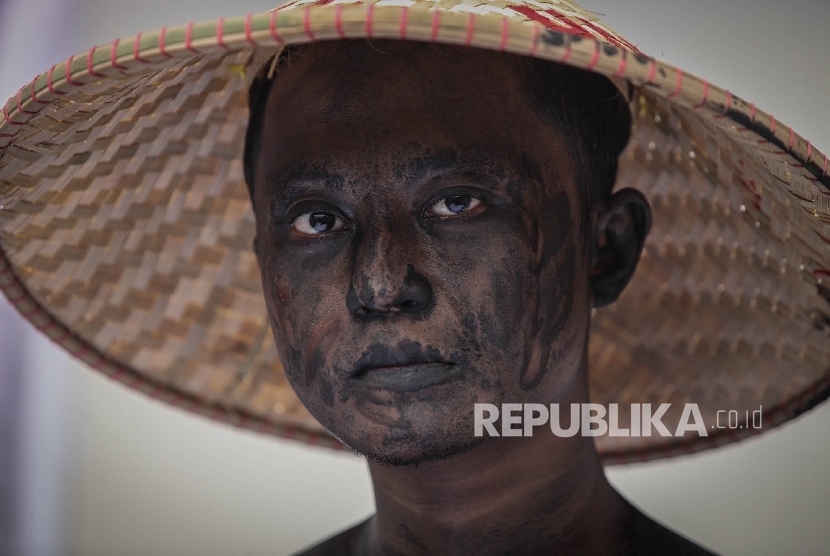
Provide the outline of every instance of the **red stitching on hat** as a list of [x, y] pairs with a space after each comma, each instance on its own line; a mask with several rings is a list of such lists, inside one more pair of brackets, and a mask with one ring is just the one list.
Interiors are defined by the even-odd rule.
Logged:
[[335, 7], [335, 18], [334, 16], [335, 29], [341, 39], [345, 37], [342, 27], [342, 5], [338, 3]]
[[73, 54], [67, 61], [65, 65], [65, 78], [67, 83], [72, 86], [82, 86], [83, 83], [73, 81], [71, 77], [71, 73], [70, 68], [72, 62], [74, 58]]
[[194, 408], [194, 401], [181, 395], [179, 396], [180, 402], [179, 400], [180, 407], [190, 409]]
[[88, 364], [97, 370], [102, 371], [107, 361], [101, 354], [96, 351], [91, 351], [94, 357], [93, 361]]
[[703, 98], [699, 104], [693, 106], [695, 109], [702, 108], [706, 103], [708, 99], [709, 89], [709, 84], [707, 79], [703, 79]]
[[807, 157], [808, 159], [811, 158], [812, 154], [812, 148], [811, 144], [809, 140], [807, 140]]
[[621, 57], [619, 66], [617, 70], [614, 75], [616, 77], [622, 76], [625, 70], [627, 61], [627, 50], [621, 48]]
[[653, 83], [656, 71], [656, 63], [653, 58], [650, 61], [649, 71], [647, 79], [648, 84], [649, 83]]
[[116, 39], [112, 44], [110, 56], [111, 65], [122, 72], [127, 69], [126, 66], [119, 65], [117, 62], [117, 48], [120, 42], [120, 39]]
[[224, 417], [219, 407], [214, 405], [214, 406], [208, 408], [206, 408], [212, 412], [209, 415], [210, 418], [217, 419], [220, 417]]
[[139, 51], [140, 51], [140, 40], [142, 36], [142, 33], [138, 33], [134, 39], [133, 50], [134, 59], [139, 62], [146, 64], [152, 63], [150, 61], [145, 59], [141, 58]]
[[64, 340], [71, 335], [70, 334], [68, 330], [69, 329], [63, 328], [59, 329], [59, 334], [55, 337], [51, 339], [59, 344], [63, 344]]
[[598, 62], [599, 56], [599, 42], [595, 40], [594, 43], [595, 46], [590, 63], [586, 68], [587, 70], [591, 70], [595, 67]]
[[249, 13], [246, 17], [244, 26], [245, 38], [248, 42], [254, 46], [258, 46], [257, 42], [253, 39], [252, 34], [252, 20], [253, 14]]
[[161, 392], [161, 388], [156, 384], [148, 381], [144, 381], [143, 383], [149, 385], [149, 389], [144, 391], [145, 394], [151, 397], [156, 398], [159, 394]]
[[87, 68], [89, 75], [96, 77], [106, 77], [106, 75], [99, 73], [94, 71], [93, 66], [93, 59], [94, 53], [97, 47], [98, 46], [93, 46], [87, 55]]
[[826, 154], [824, 156], [824, 164], [823, 173], [822, 177], [826, 176], [828, 172], [828, 158]]
[[439, 28], [439, 24], [440, 12], [439, 10], [434, 10], [433, 13], [431, 25], [431, 43], [436, 41]]
[[372, 27], [373, 21], [373, 16], [375, 4], [371, 2], [368, 6], [367, 15], [365, 24], [366, 34], [369, 39], [373, 38], [373, 31]]
[[190, 410], [193, 406], [193, 402], [189, 399], [184, 397], [178, 392], [175, 393], [176, 399], [176, 405], [184, 409]]
[[404, 6], [402, 9], [399, 28], [399, 32], [401, 39], [406, 39], [407, 34], [408, 12], [408, 7]]
[[[595, 34], [599, 36], [606, 41], [624, 50], [630, 49], [637, 50], [633, 45], [609, 32], [593, 22], [581, 17], [576, 18], [581, 23], [576, 23], [576, 27], [587, 37], [594, 38]], [[555, 12], [552, 10], [548, 10], [548, 13]]]
[[[789, 132], [789, 145], [790, 149], [794, 149], [794, 134], [793, 130], [791, 126], [788, 126]], [[808, 156], [809, 158], [809, 153]]]
[[130, 373], [124, 380], [123, 379], [121, 383], [133, 389], [137, 389], [143, 381], [137, 376]]
[[565, 48], [565, 53], [559, 63], [564, 63], [568, 61], [571, 56], [572, 52], [572, 39], [570, 34], [564, 34], [564, 39], [566, 43]]
[[33, 112], [25, 110], [22, 107], [21, 98], [21, 94], [23, 90], [23, 88], [21, 88], [18, 92], [16, 96], [18, 112], [23, 114], [30, 115], [36, 115], [39, 113], [37, 112]]
[[471, 11], [468, 16], [468, 20], [467, 24], [465, 40], [465, 46], [471, 46], [474, 30], [474, 26], [475, 20], [474, 22], [475, 14]]
[[754, 103], [750, 103], [750, 112], [751, 118], [754, 122], [756, 115], [756, 111]]
[[175, 391], [171, 393], [172, 395], [167, 401], [173, 405], [177, 407], [182, 407], [182, 397], [180, 393]]
[[161, 54], [169, 59], [174, 57], [172, 55], [166, 52], [166, 48], [165, 43], [167, 27], [166, 26], [161, 29], [159, 37], [159, 48]]
[[242, 413], [239, 420], [237, 424], [240, 428], [248, 428], [248, 422], [251, 420], [250, 416], [246, 413]]
[[217, 42], [223, 49], [227, 50], [229, 48], [224, 41], [224, 22], [226, 18], [222, 17], [218, 20], [216, 32], [217, 36]]
[[[533, 26], [533, 31], [532, 46], [529, 55], [534, 56], [538, 48], [538, 38], [540, 29], [538, 25]], [[569, 55], [570, 50], [569, 48], [568, 53]]]
[[277, 42], [284, 45], [284, 40], [280, 37], [277, 31], [277, 24], [276, 19], [277, 13], [275, 10], [271, 15], [269, 22], [269, 27], [272, 38]]
[[46, 73], [46, 85], [49, 89], [49, 92], [54, 95], [58, 95], [62, 96], [66, 94], [62, 91], [57, 91], [52, 85], [52, 73], [58, 65], [56, 64], [50, 68]]
[[509, 35], [509, 20], [506, 16], [502, 20], [502, 27], [501, 38], [499, 48], [500, 52], [505, 50]]
[[771, 131], [774, 135], [775, 132], [776, 126], [776, 121], [773, 115], [770, 114], [771, 126]]
[[[21, 315], [22, 315], [28, 319], [29, 319], [29, 317], [36, 314], [40, 312], [39, 308], [36, 304], [33, 308], [27, 311], [23, 312], [21, 310]], [[0, 273], [1, 276], [3, 274], [1, 273]]]
[[37, 77], [31, 82], [30, 93], [31, 99], [34, 103], [42, 105], [46, 105], [51, 104], [47, 101], [43, 101], [39, 100], [36, 96], [35, 85], [38, 78]]
[[725, 118], [731, 108], [732, 104], [732, 96], [729, 90], [725, 91], [726, 97], [725, 108], [723, 113], [719, 115], [715, 116], [715, 118], [720, 119]]
[[3, 108], [3, 113], [6, 120], [8, 124], [15, 126], [25, 126], [26, 124], [27, 123], [22, 123], [16, 122], [11, 120], [10, 116], [9, 116], [7, 107], [4, 103]]
[[8, 300], [9, 301], [16, 305], [18, 301], [19, 301], [27, 297], [26, 292], [25, 290], [21, 289], [20, 294], [15, 296], [16, 297], [12, 297], [7, 293], [6, 292], [6, 296]]
[[102, 370], [107, 360], [102, 357], [98, 352], [93, 351], [92, 354], [96, 357], [91, 362], [87, 362], [87, 365], [98, 371]]
[[195, 23], [191, 22], [186, 26], [185, 33], [185, 48], [189, 51], [195, 54], [200, 54], [202, 53], [191, 46], [192, 36], [192, 31]]
[[79, 348], [75, 350], [70, 352], [71, 355], [77, 358], [82, 358], [83, 354], [87, 353], [89, 351], [89, 347], [85, 344], [82, 343]]
[[683, 73], [680, 68], [676, 68], [677, 77], [676, 88], [671, 94], [667, 95], [671, 98], [676, 97], [680, 92], [682, 87], [683, 77]]
[[307, 6], [303, 12], [303, 27], [306, 34], [312, 42], [316, 40], [316, 38], [311, 31], [310, 24], [310, 6]]

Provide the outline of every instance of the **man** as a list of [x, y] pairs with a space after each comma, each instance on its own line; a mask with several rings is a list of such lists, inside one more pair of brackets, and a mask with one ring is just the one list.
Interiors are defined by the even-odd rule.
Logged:
[[264, 76], [252, 87], [246, 170], [257, 221], [256, 249], [271, 323], [289, 380], [305, 406], [332, 434], [369, 459], [378, 514], [308, 551], [312, 554], [623, 554], [708, 553], [641, 514], [609, 486], [591, 437], [560, 438], [549, 432], [522, 438], [474, 438], [474, 403], [588, 403], [588, 345], [590, 309], [614, 302], [632, 275], [650, 227], [650, 206], [639, 190], [621, 189], [612, 194], [617, 155], [627, 140], [630, 121], [626, 104], [610, 80], [578, 70], [510, 55], [454, 47], [380, 41], [358, 41], [347, 45], [321, 43], [284, 52], [273, 81]]
[[[773, 408], [765, 422], [781, 423], [827, 397], [824, 254], [813, 232], [824, 238], [826, 157], [787, 126], [721, 88], [648, 57], [571, 4], [328, 4], [299, 1], [270, 14], [182, 26], [97, 47], [43, 73], [6, 105], [0, 130], [2, 201], [0, 288], [42, 331], [94, 367], [143, 391], [236, 425], [333, 444], [333, 438], [369, 457], [376, 488], [378, 515], [318, 548], [323, 552], [659, 553], [704, 551], [642, 516], [609, 487], [599, 462], [652, 458], [701, 449], [755, 433], [756, 429], [709, 433], [726, 400], [742, 410], [760, 400]], [[640, 435], [633, 416], [625, 437], [558, 436], [550, 434], [482, 438], [475, 434], [475, 406], [579, 404], [642, 400], [643, 420], [653, 402], [701, 400], [706, 418], [689, 434]], [[248, 121], [244, 171], [255, 215], [255, 262], [249, 252], [248, 201], [240, 202], [241, 139]], [[643, 194], [626, 186], [633, 183], [661, 201], [653, 219], [662, 241], [646, 243], [653, 215]], [[591, 314], [621, 296], [645, 248], [641, 274], [617, 309]], [[632, 129], [635, 124], [622, 185], [613, 193], [618, 159]], [[313, 418], [294, 407], [283, 383], [286, 378]], [[239, 96], [253, 74], [249, 119]], [[602, 347], [589, 361], [588, 327]], [[265, 338], [273, 331], [282, 366]], [[432, 44], [381, 41], [378, 36]]]

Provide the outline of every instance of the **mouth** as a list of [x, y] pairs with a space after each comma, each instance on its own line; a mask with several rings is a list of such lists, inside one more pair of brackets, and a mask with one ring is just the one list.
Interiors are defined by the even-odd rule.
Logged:
[[407, 342], [394, 347], [374, 345], [369, 348], [357, 362], [350, 377], [355, 386], [401, 393], [415, 391], [445, 383], [458, 377], [460, 373], [454, 362], [447, 360], [435, 349], [423, 349], [419, 343]]

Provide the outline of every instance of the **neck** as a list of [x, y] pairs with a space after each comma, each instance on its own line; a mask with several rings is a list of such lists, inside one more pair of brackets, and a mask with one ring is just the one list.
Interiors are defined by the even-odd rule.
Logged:
[[377, 513], [364, 530], [361, 542], [369, 553], [469, 553], [484, 554], [553, 552], [558, 553], [614, 553], [626, 544], [626, 526], [636, 511], [608, 484], [592, 438], [579, 435], [568, 438], [558, 437], [548, 432], [529, 437], [489, 438], [478, 447], [454, 458], [423, 464], [415, 468], [397, 468], [369, 462], [374, 487]]

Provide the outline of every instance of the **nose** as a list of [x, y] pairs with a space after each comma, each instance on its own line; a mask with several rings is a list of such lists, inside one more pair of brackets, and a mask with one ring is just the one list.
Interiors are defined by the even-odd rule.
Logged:
[[346, 300], [347, 308], [352, 315], [361, 318], [381, 317], [399, 314], [419, 316], [433, 304], [433, 291], [428, 279], [416, 271], [413, 259], [416, 250], [402, 237], [393, 230], [373, 232], [373, 237], [356, 238], [357, 248], [354, 260], [350, 285]]

